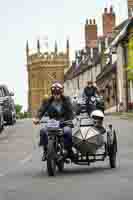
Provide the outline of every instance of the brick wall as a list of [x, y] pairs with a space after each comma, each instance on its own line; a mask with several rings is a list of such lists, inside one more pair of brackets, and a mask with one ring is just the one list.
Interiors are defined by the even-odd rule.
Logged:
[[109, 13], [106, 7], [104, 10], [103, 19], [103, 34], [106, 36], [111, 35], [116, 24], [116, 17], [112, 7], [111, 7], [109, 11]]
[[85, 28], [85, 47], [88, 48], [93, 48], [97, 47], [97, 25], [95, 19], [93, 20], [90, 19], [89, 23], [87, 19], [86, 21]]

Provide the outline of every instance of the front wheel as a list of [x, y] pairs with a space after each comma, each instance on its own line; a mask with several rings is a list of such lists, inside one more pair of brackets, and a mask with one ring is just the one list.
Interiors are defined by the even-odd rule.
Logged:
[[47, 167], [48, 175], [51, 176], [55, 176], [56, 168], [56, 163], [55, 154], [54, 141], [53, 140], [49, 140], [48, 144], [47, 159]]

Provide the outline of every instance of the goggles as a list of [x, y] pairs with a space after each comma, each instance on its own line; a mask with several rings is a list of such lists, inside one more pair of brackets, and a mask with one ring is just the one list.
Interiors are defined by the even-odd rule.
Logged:
[[51, 91], [52, 95], [61, 95], [62, 94], [62, 90], [59, 88], [51, 88]]

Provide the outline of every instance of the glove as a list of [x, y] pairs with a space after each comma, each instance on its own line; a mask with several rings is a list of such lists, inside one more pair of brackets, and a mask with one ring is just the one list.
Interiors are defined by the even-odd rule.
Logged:
[[32, 120], [35, 125], [39, 124], [40, 120], [36, 118], [35, 118]]

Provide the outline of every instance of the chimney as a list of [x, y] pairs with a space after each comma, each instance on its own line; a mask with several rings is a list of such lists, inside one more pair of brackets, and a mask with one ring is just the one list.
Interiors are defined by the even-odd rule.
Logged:
[[111, 5], [109, 12], [108, 12], [107, 8], [104, 9], [103, 18], [103, 32], [104, 36], [110, 36], [113, 32], [113, 30], [116, 24], [116, 16], [113, 10], [113, 8]]
[[110, 13], [113, 13], [113, 7], [111, 5], [110, 9]]
[[97, 20], [93, 19], [94, 20], [90, 19], [88, 25], [86, 22], [85, 27], [85, 45], [86, 49], [91, 48], [96, 48], [97, 46], [97, 40], [98, 38], [97, 33], [98, 32], [97, 28], [98, 30], [97, 26], [96, 21]]
[[128, 15], [129, 19], [133, 17], [133, 0], [128, 0]]

